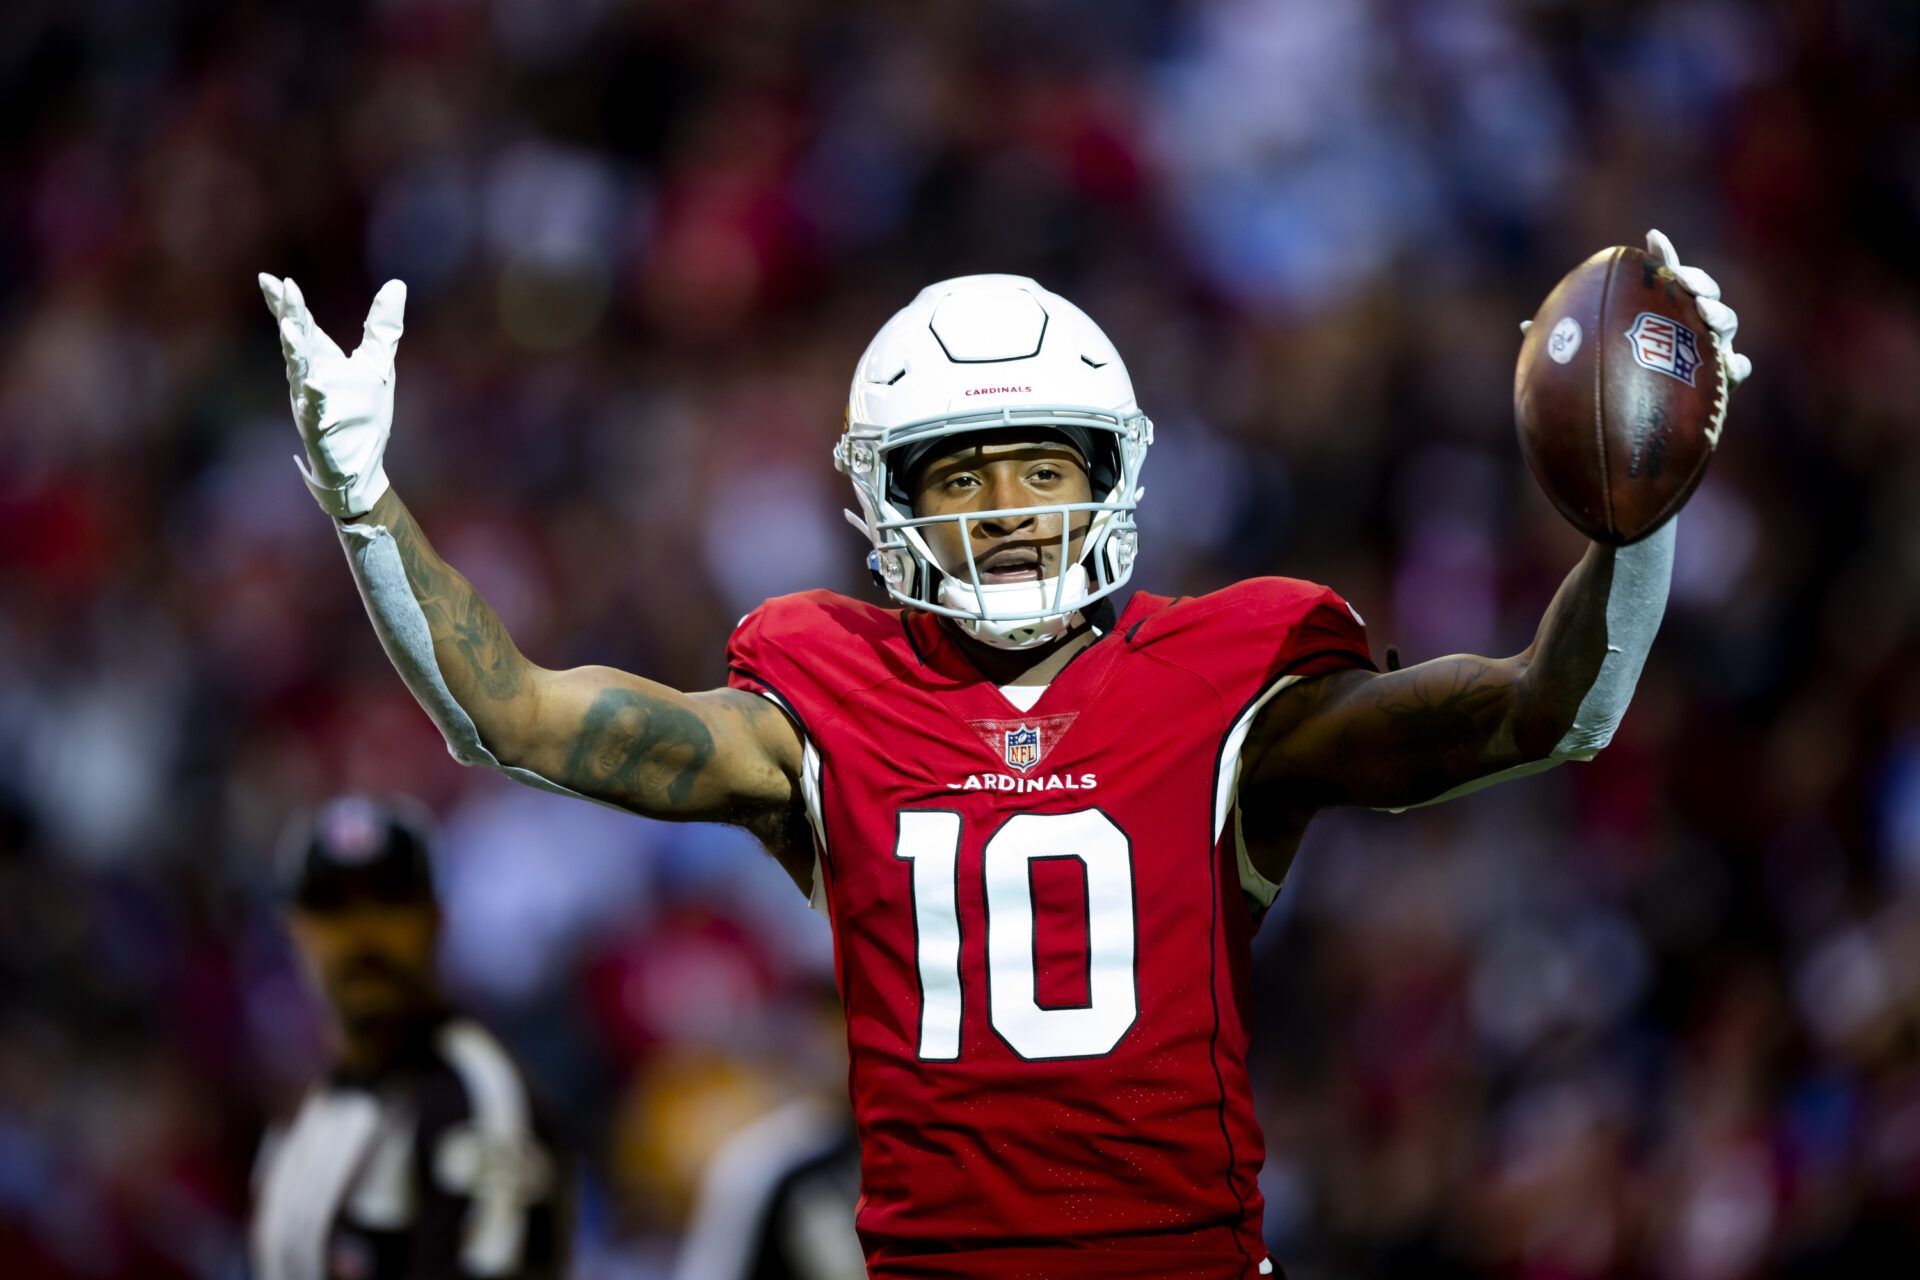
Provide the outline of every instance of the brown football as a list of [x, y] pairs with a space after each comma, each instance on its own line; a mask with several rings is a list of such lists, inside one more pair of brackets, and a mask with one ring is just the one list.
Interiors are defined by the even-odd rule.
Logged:
[[1524, 338], [1516, 369], [1514, 403], [1521, 447], [1534, 476], [1557, 509], [1590, 539], [1616, 545], [1631, 543], [1654, 531], [1685, 502], [1699, 483], [1718, 440], [1728, 398], [1724, 365], [1691, 296], [1668, 271], [1638, 248], [1615, 247], [1596, 254], [1564, 277], [1542, 304]]

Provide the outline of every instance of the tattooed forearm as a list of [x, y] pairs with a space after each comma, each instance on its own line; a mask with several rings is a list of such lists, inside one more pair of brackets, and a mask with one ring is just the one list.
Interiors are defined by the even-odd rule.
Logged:
[[697, 714], [681, 706], [628, 689], [607, 688], [590, 705], [572, 742], [560, 781], [587, 794], [613, 798], [653, 814], [685, 809], [694, 798], [696, 785], [715, 756], [713, 735]]
[[523, 658], [496, 614], [466, 579], [438, 556], [403, 503], [390, 489], [364, 519], [390, 531], [404, 572], [430, 631], [438, 673], [495, 760], [588, 796], [658, 818], [730, 821], [761, 833], [803, 886], [812, 878], [808, 845], [795, 834], [803, 744], [797, 731], [770, 702], [736, 689], [687, 694], [612, 668], [592, 665], [550, 671]]
[[395, 539], [405, 573], [426, 618], [449, 688], [463, 701], [470, 692], [498, 701], [510, 700], [521, 692], [525, 663], [494, 610], [478, 594], [467, 579], [438, 558], [408, 510], [389, 491], [373, 514], [384, 519]]
[[521, 688], [523, 663], [496, 613], [469, 586], [464, 603], [465, 608], [451, 624], [451, 639], [460, 652], [481, 691], [493, 700], [506, 700], [515, 696]]

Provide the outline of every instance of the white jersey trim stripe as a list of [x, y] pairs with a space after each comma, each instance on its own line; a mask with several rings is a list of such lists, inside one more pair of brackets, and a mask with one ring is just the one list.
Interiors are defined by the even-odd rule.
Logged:
[[[812, 879], [809, 895], [809, 906], [823, 915], [829, 914], [821, 867], [821, 851], [828, 847], [822, 804], [822, 759], [812, 738], [802, 729], [803, 752], [802, 793], [807, 820], [815, 838]], [[790, 705], [768, 688], [761, 695], [779, 707], [798, 729], [803, 722]]]
[[1288, 675], [1275, 680], [1235, 721], [1223, 747], [1215, 784], [1214, 843], [1216, 847], [1225, 830], [1229, 816], [1233, 816], [1236, 857], [1240, 884], [1245, 891], [1265, 906], [1270, 906], [1282, 886], [1265, 878], [1253, 866], [1241, 832], [1237, 804], [1241, 753], [1252, 724], [1260, 711], [1276, 694], [1303, 678], [1298, 675]]

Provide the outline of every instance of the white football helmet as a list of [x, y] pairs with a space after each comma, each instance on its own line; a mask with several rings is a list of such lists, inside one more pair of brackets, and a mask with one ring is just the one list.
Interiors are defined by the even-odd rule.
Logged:
[[[1049, 642], [1067, 631], [1077, 613], [1126, 584], [1139, 549], [1133, 515], [1142, 493], [1138, 478], [1152, 439], [1152, 423], [1139, 411], [1125, 366], [1105, 334], [1074, 304], [1023, 276], [975, 274], [930, 285], [883, 326], [861, 358], [851, 383], [845, 432], [834, 450], [836, 468], [852, 479], [860, 508], [846, 516], [873, 544], [868, 563], [893, 600], [955, 619], [970, 636], [1000, 648], [1021, 649]], [[932, 443], [963, 434], [1028, 426], [1071, 439], [1087, 459], [1095, 501], [1019, 508], [1018, 514], [1059, 513], [1063, 529], [1059, 566], [1051, 581], [983, 583], [972, 553], [970, 522], [1016, 515], [1010, 509], [917, 517], [910, 509], [904, 474]], [[921, 530], [940, 523], [959, 524], [966, 564], [940, 565]], [[1073, 513], [1092, 513], [1079, 557], [1068, 562]]]

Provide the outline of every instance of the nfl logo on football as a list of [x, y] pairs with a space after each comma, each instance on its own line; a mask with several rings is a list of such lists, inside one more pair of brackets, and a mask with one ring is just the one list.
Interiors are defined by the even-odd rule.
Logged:
[[1024, 726], [1006, 731], [1004, 737], [1006, 763], [1011, 767], [1022, 770], [1029, 770], [1038, 763], [1041, 755], [1038, 729]]
[[1664, 316], [1642, 311], [1626, 334], [1636, 362], [1644, 367], [1670, 376], [1691, 386], [1700, 361], [1695, 334], [1690, 328]]

